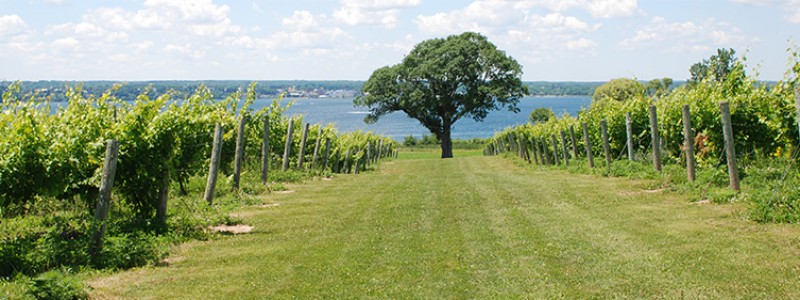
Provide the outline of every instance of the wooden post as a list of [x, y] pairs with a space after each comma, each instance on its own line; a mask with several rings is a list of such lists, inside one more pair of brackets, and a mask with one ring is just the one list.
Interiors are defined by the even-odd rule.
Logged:
[[585, 143], [585, 150], [588, 161], [589, 166], [590, 168], [594, 168], [594, 164], [593, 155], [590, 137], [589, 135], [588, 128], [586, 123], [582, 123], [582, 129], [584, 137]]
[[535, 137], [531, 137], [530, 144], [531, 142], [531, 151], [534, 158], [534, 160], [537, 165], [541, 165], [540, 159], [540, 155], [539, 151]]
[[332, 172], [335, 173], [340, 173], [341, 169], [340, 158], [340, 151], [338, 148], [335, 153], [334, 158], [332, 165]]
[[262, 184], [266, 185], [268, 180], [268, 175], [270, 152], [270, 143], [269, 139], [270, 135], [270, 131], [269, 114], [265, 114], [262, 142], [262, 149], [261, 172], [261, 178]]
[[285, 144], [283, 159], [282, 171], [286, 171], [289, 167], [289, 159], [291, 152], [292, 143], [293, 129], [293, 118], [291, 118], [290, 117], [288, 126], [286, 139]]
[[569, 133], [572, 147], [573, 153], [573, 157], [574, 159], [578, 159], [579, 156], [577, 144], [574, 129], [574, 125], [570, 125], [569, 129]]
[[380, 140], [378, 144], [378, 152], [374, 162], [376, 162], [380, 159], [385, 157], [387, 152], [389, 152], [388, 145], [386, 145], [387, 151], [384, 151], [384, 141], [382, 140]]
[[173, 140], [171, 139], [167, 141], [169, 144], [166, 148], [169, 150], [164, 154], [161, 181], [161, 185], [159, 189], [159, 201], [156, 210], [156, 223], [163, 228], [165, 228], [169, 194], [169, 188], [171, 180], [172, 151]]
[[115, 174], [120, 143], [116, 140], [108, 140], [104, 159], [103, 170], [96, 207], [94, 225], [93, 223], [92, 242], [90, 252], [92, 257], [93, 263], [98, 264], [103, 245], [103, 238], [106, 228], [106, 222], [110, 206], [112, 189], [114, 184]]
[[304, 164], [305, 148], [307, 140], [310, 123], [306, 123], [303, 131], [301, 141], [300, 148], [298, 152], [299, 157], [297, 166], [300, 170], [304, 168]]
[[631, 113], [627, 111], [626, 116], [626, 130], [627, 140], [628, 156], [629, 160], [633, 161], [634, 160], [633, 141], [633, 135], [632, 122]]
[[546, 146], [546, 142], [547, 138], [543, 137], [539, 139], [539, 147], [543, 156], [543, 159], [545, 163], [545, 165], [551, 165], [552, 161], [549, 154]]
[[243, 165], [244, 148], [245, 146], [244, 133], [246, 121], [246, 117], [242, 115], [239, 121], [237, 132], [237, 136], [235, 154], [234, 165], [233, 184], [232, 191], [237, 191], [240, 186], [240, 178]]
[[349, 148], [346, 152], [344, 160], [344, 165], [343, 170], [344, 168], [344, 173], [349, 174], [351, 170], [350, 165], [350, 161], [351, 151]]
[[530, 163], [531, 160], [529, 154], [528, 155], [527, 143], [523, 136], [521, 134], [518, 141], [521, 149], [521, 152], [523, 159]]
[[557, 139], [555, 134], [552, 134], [552, 141], [554, 164], [556, 166], [558, 166], [560, 163], [558, 156], [558, 154]]
[[218, 172], [219, 169], [222, 144], [222, 127], [218, 122], [215, 127], [214, 137], [213, 142], [212, 148], [211, 159], [209, 166], [209, 171], [207, 183], [204, 196], [205, 201], [207, 201], [209, 205], [213, 205], [213, 195], [217, 180]]
[[324, 129], [320, 126], [315, 145], [313, 155], [311, 166], [310, 169], [315, 169], [317, 165], [322, 138], [323, 130]]
[[605, 154], [606, 166], [610, 168], [611, 160], [611, 154], [608, 135], [607, 128], [607, 122], [605, 119], [601, 119], [601, 133], [604, 151]]
[[655, 171], [660, 172], [662, 168], [661, 164], [660, 145], [659, 135], [658, 128], [656, 106], [652, 104], [649, 108], [650, 117], [651, 135], [651, 141], [653, 149], [653, 163]]
[[330, 148], [331, 139], [326, 137], [325, 142], [323, 158], [323, 164], [322, 169], [323, 171], [327, 168], [329, 160]]
[[508, 146], [508, 152], [510, 152], [514, 151], [512, 140], [512, 137], [513, 133], [511, 133], [507, 136]]
[[372, 153], [375, 151], [371, 151], [372, 146], [373, 148], [373, 143], [371, 142], [370, 141], [367, 145], [366, 150], [365, 148], [366, 153], [364, 161], [364, 167], [366, 168], [370, 164], [374, 154]]
[[800, 87], [797, 87], [796, 91], [795, 92], [795, 100], [797, 115], [797, 121], [799, 133], [800, 133]]
[[525, 153], [524, 155], [525, 149], [523, 148], [523, 144], [521, 135], [516, 135], [516, 142], [518, 150], [518, 154], [520, 158], [525, 159]]
[[687, 176], [689, 181], [692, 182], [695, 180], [696, 171], [695, 170], [695, 163], [693, 143], [693, 136], [690, 111], [688, 105], [683, 105], [682, 108], [683, 130], [684, 134], [684, 142], [685, 154], [687, 170]]
[[567, 166], [569, 165], [569, 153], [567, 149], [566, 142], [566, 138], [565, 133], [562, 129], [560, 132], [562, 151], [565, 166]]
[[720, 105], [722, 122], [723, 124], [723, 130], [726, 154], [726, 158], [728, 169], [730, 184], [730, 188], [734, 190], [740, 190], [740, 186], [736, 161], [736, 156], [735, 152], [730, 110], [728, 102], [721, 102]]
[[357, 156], [359, 152], [359, 150], [356, 150], [354, 155], [355, 166], [353, 174], [359, 174], [360, 172], [361, 165], [361, 161], [363, 158], [356, 159], [355, 156]]

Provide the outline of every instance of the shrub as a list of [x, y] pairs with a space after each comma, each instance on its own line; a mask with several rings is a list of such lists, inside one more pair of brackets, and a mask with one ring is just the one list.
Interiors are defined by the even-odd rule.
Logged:
[[83, 283], [76, 278], [71, 276], [64, 271], [56, 270], [52, 270], [41, 274], [35, 278], [33, 280], [30, 292], [37, 299], [48, 299], [69, 300], [88, 299], [88, 294]]
[[101, 256], [102, 266], [106, 268], [117, 269], [125, 269], [142, 266], [155, 263], [166, 257], [168, 250], [168, 243], [163, 239], [150, 234], [137, 234], [135, 235], [125, 235], [108, 237], [104, 240], [103, 249]]

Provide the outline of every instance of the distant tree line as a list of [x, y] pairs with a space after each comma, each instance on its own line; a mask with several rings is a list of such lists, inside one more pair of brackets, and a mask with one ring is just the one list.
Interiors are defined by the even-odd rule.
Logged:
[[535, 81], [533, 82], [524, 82], [528, 87], [529, 95], [536, 96], [559, 96], [563, 95], [582, 96], [591, 96], [595, 89], [606, 82], [557, 82]]
[[[134, 100], [137, 96], [146, 92], [154, 97], [172, 89], [175, 98], [185, 98], [194, 93], [201, 85], [207, 87], [216, 99], [223, 99], [239, 90], [245, 90], [254, 81], [235, 80], [186, 81], [178, 80], [165, 80], [163, 81], [135, 81], [131, 82], [105, 81], [23, 81], [20, 86], [22, 94], [33, 94], [40, 100], [49, 99], [53, 101], [66, 101], [65, 92], [68, 87], [80, 86], [85, 94], [100, 95], [112, 89], [115, 96], [124, 100]], [[256, 81], [256, 92], [259, 97], [274, 97], [290, 88], [300, 91], [322, 90], [331, 91], [341, 90], [356, 91], [361, 89], [364, 81], [316, 81], [294, 80], [278, 80], [276, 81]], [[0, 91], [4, 91], [14, 82], [10, 81], [0, 81]]]
[[[125, 100], [133, 100], [137, 96], [148, 90], [154, 96], [169, 90], [175, 91], [175, 98], [184, 98], [195, 92], [200, 85], [205, 85], [217, 99], [223, 99], [238, 90], [247, 88], [252, 81], [235, 80], [188, 81], [178, 80], [166, 80], [162, 81], [135, 81], [131, 82], [109, 81], [23, 81], [21, 85], [21, 93], [26, 94], [37, 94], [36, 99], [49, 99], [53, 101], [66, 101], [65, 92], [67, 86], [81, 86], [85, 94], [100, 95], [118, 85], [120, 85], [113, 95]], [[329, 91], [343, 90], [350, 91], [360, 91], [365, 81], [345, 81], [275, 80], [273, 81], [256, 81], [256, 91], [260, 97], [268, 98], [276, 96], [290, 88], [300, 91], [324, 90]], [[662, 94], [686, 83], [692, 84], [700, 79], [698, 74], [706, 74], [702, 69], [715, 69], [715, 76], [723, 78], [726, 70], [717, 65], [728, 66], [733, 50], [727, 50], [731, 53], [721, 53], [704, 63], [699, 63], [693, 67], [692, 77], [687, 81], [676, 80], [672, 83], [667, 78], [648, 81], [639, 81], [647, 94], [654, 95]], [[525, 83], [531, 96], [592, 96], [597, 88], [608, 82], [563, 82], [533, 81]], [[0, 81], [0, 93], [5, 91], [12, 81]], [[772, 86], [775, 82], [767, 82], [767, 86]], [[713, 59], [717, 57], [722, 59]]]

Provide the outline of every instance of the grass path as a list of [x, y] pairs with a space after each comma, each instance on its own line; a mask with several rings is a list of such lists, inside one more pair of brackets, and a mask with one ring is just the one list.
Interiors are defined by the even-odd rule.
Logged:
[[719, 298], [730, 299], [777, 298], [800, 299], [800, 228], [792, 225], [758, 225], [742, 220], [735, 205], [699, 205], [686, 202], [680, 195], [645, 191], [642, 184], [625, 179], [604, 178], [551, 171], [533, 171], [528, 167], [500, 157], [466, 157], [451, 159], [410, 159], [383, 163], [377, 173], [339, 176], [331, 181], [317, 181], [298, 186], [295, 193], [267, 195], [263, 200], [280, 206], [245, 209], [239, 213], [246, 223], [255, 226], [254, 233], [183, 245], [167, 267], [142, 268], [92, 280], [93, 297], [146, 299], [387, 298], [511, 299], [516, 298]]

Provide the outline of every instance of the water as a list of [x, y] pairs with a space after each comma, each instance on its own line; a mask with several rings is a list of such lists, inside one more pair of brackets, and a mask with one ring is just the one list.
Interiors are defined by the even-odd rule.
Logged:
[[[408, 136], [420, 137], [432, 134], [416, 120], [408, 117], [402, 112], [396, 112], [381, 117], [379, 121], [373, 124], [367, 124], [362, 120], [369, 113], [365, 107], [353, 107], [353, 98], [302, 98], [300, 99], [284, 99], [281, 103], [282, 107], [292, 100], [296, 102], [285, 113], [290, 116], [297, 115], [304, 115], [304, 122], [315, 124], [333, 124], [342, 133], [360, 130], [373, 132], [390, 137], [399, 141]], [[483, 122], [477, 122], [469, 118], [462, 118], [453, 125], [451, 138], [458, 139], [488, 138], [510, 126], [515, 126], [527, 123], [530, 112], [538, 107], [549, 107], [558, 115], [565, 113], [575, 116], [582, 107], [588, 107], [591, 102], [591, 98], [587, 96], [544, 96], [542, 97], [526, 97], [520, 100], [518, 107], [521, 112], [515, 113], [504, 110], [490, 112]], [[258, 99], [252, 106], [255, 111], [272, 103], [272, 99]], [[51, 113], [55, 113], [61, 105], [66, 107], [66, 103], [50, 103]]]
[[[402, 112], [396, 112], [381, 117], [379, 121], [373, 124], [367, 124], [362, 121], [369, 112], [365, 107], [353, 107], [353, 98], [311, 98], [309, 99], [290, 99], [296, 102], [287, 110], [286, 115], [304, 115], [304, 122], [326, 124], [332, 123], [341, 132], [350, 132], [358, 130], [370, 131], [383, 135], [389, 136], [399, 141], [410, 135], [418, 138], [432, 134], [416, 120], [408, 117]], [[487, 138], [508, 127], [527, 123], [530, 112], [534, 109], [541, 107], [549, 107], [558, 115], [566, 113], [576, 116], [578, 111], [583, 107], [588, 107], [591, 102], [591, 98], [587, 96], [547, 96], [543, 97], [526, 97], [520, 100], [518, 107], [521, 112], [515, 113], [504, 110], [490, 112], [483, 122], [477, 122], [469, 118], [462, 118], [453, 125], [451, 138], [458, 139]], [[272, 102], [268, 99], [260, 99], [252, 106], [256, 110]], [[291, 100], [286, 99], [282, 101], [283, 106]]]

